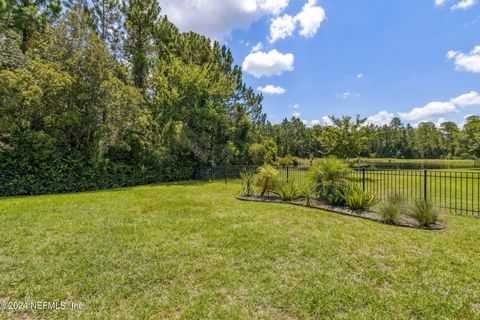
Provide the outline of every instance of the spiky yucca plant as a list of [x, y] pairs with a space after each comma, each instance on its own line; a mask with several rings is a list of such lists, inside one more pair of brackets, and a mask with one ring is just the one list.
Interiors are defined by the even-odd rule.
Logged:
[[377, 204], [378, 202], [374, 195], [364, 191], [357, 187], [348, 187], [343, 191], [342, 196], [346, 204], [350, 209], [355, 210], [365, 210], [369, 209]]
[[279, 181], [276, 185], [273, 191], [273, 193], [277, 194], [283, 202], [284, 201], [289, 201], [293, 200], [297, 198], [299, 193], [297, 185], [293, 182]]
[[311, 206], [312, 201], [317, 195], [316, 187], [314, 183], [308, 182], [301, 185], [300, 190], [300, 196], [304, 198], [306, 202], [306, 206], [309, 207]]
[[254, 177], [255, 175], [253, 171], [245, 170], [244, 170], [240, 173], [241, 183], [241, 189], [240, 193], [243, 195], [250, 196], [254, 194]]

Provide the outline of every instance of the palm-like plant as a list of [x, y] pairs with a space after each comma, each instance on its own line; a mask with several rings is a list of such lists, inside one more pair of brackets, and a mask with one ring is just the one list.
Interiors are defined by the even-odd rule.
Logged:
[[256, 180], [255, 182], [257, 186], [261, 188], [261, 193], [259, 195], [264, 196], [266, 192], [272, 190], [275, 186], [278, 181], [280, 174], [280, 172], [272, 166], [265, 164], [259, 168], [257, 173], [256, 176]]
[[342, 187], [347, 181], [352, 170], [344, 161], [334, 157], [327, 157], [316, 162], [310, 169], [310, 174], [315, 184], [317, 191], [323, 199], [330, 197], [333, 194], [338, 192], [338, 189]]

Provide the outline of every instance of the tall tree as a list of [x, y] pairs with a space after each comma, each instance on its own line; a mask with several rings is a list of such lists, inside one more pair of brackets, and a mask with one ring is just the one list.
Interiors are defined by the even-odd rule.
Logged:
[[148, 77], [150, 72], [150, 68], [152, 56], [154, 29], [160, 17], [160, 7], [157, 0], [128, 0], [124, 8], [126, 19], [125, 23], [126, 35], [125, 51], [131, 65], [133, 79], [136, 86], [142, 90], [146, 89]]
[[4, 27], [18, 31], [21, 37], [21, 42], [20, 47], [23, 53], [24, 53], [30, 48], [32, 39], [36, 35], [40, 34], [48, 24], [50, 20], [58, 16], [61, 10], [61, 5], [59, 0], [11, 0], [0, 6], [0, 20]]

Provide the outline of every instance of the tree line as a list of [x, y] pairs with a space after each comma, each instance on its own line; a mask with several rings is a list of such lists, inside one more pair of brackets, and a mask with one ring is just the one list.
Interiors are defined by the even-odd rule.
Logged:
[[[465, 118], [465, 123], [461, 128], [454, 122], [443, 122], [438, 128], [433, 122], [421, 122], [415, 127], [409, 124], [403, 124], [399, 118], [393, 118], [390, 123], [382, 126], [366, 123], [367, 119], [359, 116], [353, 117], [346, 116], [340, 117], [330, 116], [331, 125], [316, 125], [308, 128], [299, 118], [285, 119], [279, 124], [272, 125], [268, 123], [264, 126], [265, 136], [273, 137], [269, 144], [277, 147], [272, 153], [282, 157], [289, 155], [304, 158], [334, 156], [347, 159], [360, 157], [379, 158], [432, 159], [476, 159], [480, 157], [480, 116], [472, 115]], [[268, 161], [275, 161], [273, 158]]]
[[280, 124], [270, 124], [262, 110], [262, 96], [243, 82], [241, 68], [234, 63], [232, 53], [225, 45], [193, 32], [183, 33], [163, 15], [156, 0], [0, 0], [0, 195], [77, 191], [191, 178], [196, 166], [219, 164], [257, 164], [276, 161], [279, 156], [313, 157], [331, 155], [342, 157], [371, 156], [384, 157], [479, 157], [479, 118], [471, 116], [462, 130], [450, 123], [439, 129], [428, 123], [415, 128], [404, 126], [395, 119], [389, 127], [366, 126], [364, 118], [332, 118], [334, 125], [307, 127], [298, 119], [285, 120]]
[[255, 128], [266, 119], [261, 107], [262, 98], [243, 82], [241, 68], [235, 65], [230, 50], [218, 42], [192, 32], [182, 33], [163, 15], [156, 0], [69, 0], [62, 3], [52, 0], [1, 0], [0, 9], [0, 194], [24, 194], [73, 191], [190, 178], [194, 166], [215, 163], [248, 162], [248, 145], [255, 140]]

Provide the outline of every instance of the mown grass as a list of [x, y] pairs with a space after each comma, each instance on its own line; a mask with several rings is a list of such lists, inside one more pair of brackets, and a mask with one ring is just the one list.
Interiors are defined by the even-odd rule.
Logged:
[[[447, 159], [410, 159], [388, 158], [355, 158], [347, 160], [350, 164], [360, 167], [363, 166], [373, 166], [377, 165], [381, 167], [396, 166], [403, 165], [407, 166], [412, 166], [412, 168], [424, 167], [425, 168], [434, 168], [438, 169], [443, 167], [444, 168], [452, 169], [459, 168], [473, 168], [480, 165], [480, 162], [477, 160]], [[304, 166], [310, 166], [312, 160], [308, 159], [300, 159], [301, 165]]]
[[377, 163], [390, 164], [388, 163], [395, 164], [407, 164], [411, 163], [416, 164], [424, 164], [439, 165], [466, 166], [464, 167], [470, 166], [474, 166], [476, 160], [460, 159], [409, 159], [387, 158], [357, 158], [355, 159], [351, 159], [350, 162], [355, 163], [355, 162], [362, 163]]
[[57, 318], [106, 319], [287, 319], [330, 318], [383, 319], [480, 318], [480, 219], [445, 216], [446, 230], [437, 232], [400, 228], [317, 210], [278, 204], [243, 202], [234, 199], [240, 185], [233, 183], [179, 183], [90, 193], [6, 199], [0, 200], [0, 301], [71, 301], [85, 305], [82, 311], [30, 311], [8, 312], [0, 310], [0, 319], [53, 319]]

